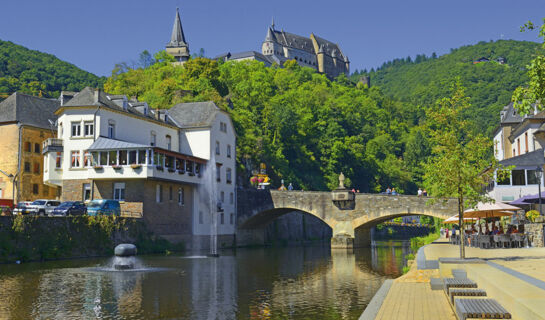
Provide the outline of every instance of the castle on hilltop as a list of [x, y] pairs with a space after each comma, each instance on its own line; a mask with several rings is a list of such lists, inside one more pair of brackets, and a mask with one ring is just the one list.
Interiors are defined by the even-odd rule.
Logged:
[[[280, 30], [276, 30], [274, 20], [268, 28], [266, 36], [262, 46], [261, 53], [254, 51], [250, 51], [235, 53], [228, 52], [213, 58], [228, 61], [257, 60], [263, 62], [266, 66], [270, 66], [274, 64], [281, 65], [286, 61], [291, 60], [295, 60], [299, 65], [313, 68], [331, 78], [335, 78], [341, 74], [349, 74], [349, 67], [350, 63], [348, 57], [343, 53], [338, 44], [319, 37], [311, 33], [310, 37], [305, 37]], [[177, 64], [182, 64], [190, 58], [189, 46], [185, 38], [178, 9], [177, 8], [171, 39], [166, 46], [166, 52], [175, 57]]]

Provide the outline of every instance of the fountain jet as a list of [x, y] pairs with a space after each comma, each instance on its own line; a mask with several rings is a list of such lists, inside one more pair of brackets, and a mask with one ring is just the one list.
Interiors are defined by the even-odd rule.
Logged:
[[127, 270], [134, 269], [135, 261], [135, 256], [137, 253], [137, 249], [135, 245], [131, 244], [120, 244], [115, 247], [114, 253], [116, 257], [115, 257], [113, 266], [117, 270]]

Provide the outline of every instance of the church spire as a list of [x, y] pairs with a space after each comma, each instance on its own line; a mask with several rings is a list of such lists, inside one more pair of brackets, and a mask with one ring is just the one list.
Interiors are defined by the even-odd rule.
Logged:
[[178, 8], [176, 8], [176, 15], [172, 31], [171, 38], [170, 42], [167, 45], [167, 47], [177, 47], [187, 45], [181, 22], [181, 21]]
[[274, 17], [273, 15], [272, 20], [271, 27], [274, 32], [275, 26]]
[[188, 60], [190, 56], [189, 51], [189, 47], [186, 41], [182, 26], [178, 8], [176, 8], [176, 14], [172, 31], [170, 42], [166, 46], [166, 52], [171, 55], [175, 58], [177, 62], [182, 63]]

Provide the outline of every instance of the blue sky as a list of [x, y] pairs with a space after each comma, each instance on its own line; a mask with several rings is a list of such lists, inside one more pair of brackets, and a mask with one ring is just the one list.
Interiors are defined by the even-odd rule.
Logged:
[[334, 1], [280, 0], [273, 1], [239, 0], [226, 1], [210, 0], [108, 0], [81, 1], [77, 0], [3, 0], [1, 8], [0, 39], [12, 41], [30, 48], [53, 54], [60, 58], [98, 75], [109, 75], [115, 63], [136, 60], [140, 52], [146, 49], [152, 52], [162, 50], [169, 39], [177, 5], [180, 9], [185, 34], [193, 53], [204, 47], [206, 56], [212, 57], [220, 53], [252, 50], [259, 51], [272, 17], [274, 16], [277, 29], [308, 36], [312, 32], [319, 36], [338, 43], [351, 61], [351, 70], [376, 67], [389, 60], [416, 54], [447, 53], [452, 48], [488, 40], [510, 39], [538, 41], [536, 32], [520, 34], [519, 27], [529, 20], [540, 23], [545, 14], [545, 0], [539, 0], [459, 0], [455, 1], [435, 0], [338, 0]]

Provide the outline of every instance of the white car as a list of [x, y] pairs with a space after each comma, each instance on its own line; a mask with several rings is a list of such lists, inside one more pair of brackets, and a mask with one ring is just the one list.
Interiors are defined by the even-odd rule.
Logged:
[[32, 202], [30, 206], [26, 208], [26, 210], [29, 214], [42, 216], [51, 215], [51, 213], [60, 203], [60, 201], [56, 200], [39, 199]]
[[30, 201], [24, 201], [17, 203], [13, 211], [14, 215], [20, 215], [27, 214], [28, 212], [28, 207], [33, 203]]

